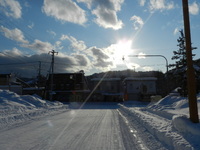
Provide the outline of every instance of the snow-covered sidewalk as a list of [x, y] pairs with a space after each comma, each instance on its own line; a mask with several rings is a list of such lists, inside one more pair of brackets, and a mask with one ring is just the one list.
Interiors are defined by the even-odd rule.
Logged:
[[[149, 149], [164, 149], [164, 148], [172, 150], [191, 150], [196, 149], [194, 150], [200, 149], [199, 138], [200, 140], [200, 123], [196, 124], [192, 123], [188, 118], [188, 102], [186, 98], [181, 97], [177, 95], [172, 94], [164, 98], [158, 102], [147, 105], [148, 106], [139, 107], [138, 103], [136, 104], [132, 103], [132, 107], [129, 102], [129, 104], [120, 105], [119, 111], [126, 117], [129, 122], [133, 127], [137, 128], [137, 132], [138, 136], [141, 136], [142, 141], [146, 144]], [[198, 106], [200, 104], [199, 97], [198, 99]], [[149, 142], [150, 138], [155, 140]], [[152, 137], [149, 136], [152, 135]]]
[[64, 111], [66, 111], [68, 107], [67, 105], [63, 105], [63, 103], [57, 102], [51, 102], [46, 100], [42, 100], [41, 98], [36, 95], [35, 96], [27, 95], [23, 95], [21, 96], [13, 92], [5, 90], [0, 90], [0, 129], [11, 126], [19, 124], [30, 120], [39, 118], [43, 116], [56, 114], [57, 113]]

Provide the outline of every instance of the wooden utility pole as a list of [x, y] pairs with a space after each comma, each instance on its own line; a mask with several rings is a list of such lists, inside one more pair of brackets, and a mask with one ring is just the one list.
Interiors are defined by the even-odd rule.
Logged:
[[192, 54], [191, 40], [190, 31], [189, 11], [188, 8], [188, 0], [182, 0], [183, 8], [183, 12], [184, 26], [185, 36], [186, 44], [186, 48], [187, 72], [187, 84], [188, 92], [189, 106], [190, 120], [194, 123], [199, 123], [198, 110], [197, 104], [196, 89], [195, 72], [193, 67]]
[[38, 74], [37, 79], [38, 80], [37, 82], [38, 90], [40, 88], [41, 80], [41, 61], [37, 61], [39, 62]]
[[54, 51], [56, 50], [53, 50], [48, 53], [50, 54], [51, 52], [52, 56], [51, 67], [51, 89], [49, 95], [50, 93], [50, 99], [52, 102], [53, 94], [54, 94], [53, 91], [53, 81], [54, 67], [54, 58], [55, 52], [57, 54], [59, 53]]

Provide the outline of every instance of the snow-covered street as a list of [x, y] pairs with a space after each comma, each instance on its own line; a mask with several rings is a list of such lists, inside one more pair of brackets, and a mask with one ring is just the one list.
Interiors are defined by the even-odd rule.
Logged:
[[[0, 90], [0, 149], [5, 150], [55, 150], [81, 150], [156, 150], [199, 150], [200, 148], [199, 140], [200, 136], [200, 123], [193, 124], [189, 119], [188, 112], [188, 99], [180, 96], [176, 92], [170, 94], [157, 102], [149, 103], [134, 101], [128, 101], [120, 104], [116, 103], [79, 103], [73, 102], [68, 104], [64, 104], [56, 101], [52, 102], [47, 100], [43, 100], [36, 95], [32, 96], [28, 95], [21, 95], [5, 90]], [[198, 95], [198, 105], [200, 108], [200, 95]]]
[[[16, 127], [6, 130], [0, 132], [0, 149], [9, 150], [13, 149], [17, 150], [40, 149], [50, 149], [55, 150], [55, 149], [83, 150], [114, 150], [119, 149], [121, 150], [126, 149], [126, 145], [124, 145], [123, 138], [120, 129], [118, 117], [118, 112], [114, 109], [112, 104], [110, 110], [108, 106], [104, 110], [105, 106], [100, 106], [100, 109], [73, 109], [53, 116], [49, 116], [36, 120], [32, 121], [29, 123]], [[131, 149], [135, 149], [133, 146]]]

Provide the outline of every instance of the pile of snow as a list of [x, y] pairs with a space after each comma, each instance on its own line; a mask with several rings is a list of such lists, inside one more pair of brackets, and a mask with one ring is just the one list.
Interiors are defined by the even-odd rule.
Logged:
[[47, 115], [57, 113], [61, 111], [65, 111], [67, 107], [67, 106], [62, 103], [58, 102], [51, 102], [46, 100], [42, 100], [39, 96], [35, 95], [31, 96], [32, 95], [19, 95], [13, 92], [6, 90], [1, 90], [0, 88], [0, 129], [4, 127], [10, 126], [16, 124], [21, 123], [25, 121], [41, 117]]
[[[159, 101], [155, 103], [151, 103], [147, 105], [138, 105], [138, 101], [135, 106], [133, 101], [132, 107], [130, 107], [130, 101], [128, 105], [125, 101], [125, 105], [120, 105], [119, 111], [128, 119], [130, 123], [133, 127], [137, 127], [138, 135], [143, 134], [144, 130], [152, 135], [156, 140], [160, 142], [161, 145], [167, 149], [186, 150], [200, 149], [200, 145], [199, 141], [200, 137], [200, 123], [192, 123], [189, 118], [188, 98], [183, 97], [179, 96], [176, 92], [165, 97]], [[147, 143], [149, 139], [143, 135], [143, 139], [145, 144], [150, 147], [152, 142]], [[200, 117], [200, 95], [198, 95], [197, 98], [199, 114]], [[144, 129], [140, 130], [139, 131], [141, 125]], [[159, 146], [153, 148], [159, 149]], [[137, 126], [138, 123], [140, 126]]]

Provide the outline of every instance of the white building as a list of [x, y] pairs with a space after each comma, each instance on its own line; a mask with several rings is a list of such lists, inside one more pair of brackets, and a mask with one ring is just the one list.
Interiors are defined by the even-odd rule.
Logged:
[[150, 101], [150, 96], [155, 95], [156, 93], [156, 82], [157, 78], [153, 77], [145, 77], [137, 78], [129, 77], [124, 79], [124, 99], [127, 100], [135, 100]]

